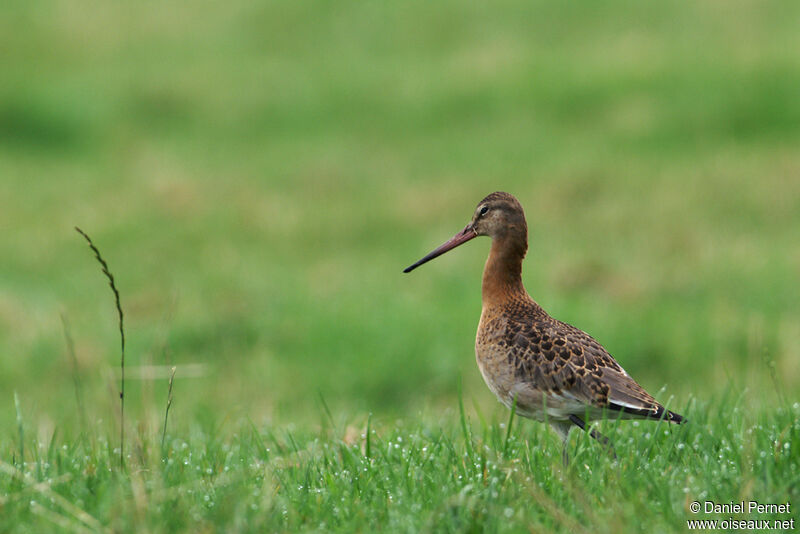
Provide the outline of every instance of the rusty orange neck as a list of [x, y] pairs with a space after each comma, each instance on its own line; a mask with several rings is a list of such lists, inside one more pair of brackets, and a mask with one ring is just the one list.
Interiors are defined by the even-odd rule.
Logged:
[[508, 235], [501, 237], [495, 237], [492, 241], [490, 253], [484, 268], [482, 284], [482, 298], [484, 306], [491, 305], [501, 305], [509, 300], [527, 296], [521, 277], [522, 264], [527, 248], [527, 236], [518, 236]]

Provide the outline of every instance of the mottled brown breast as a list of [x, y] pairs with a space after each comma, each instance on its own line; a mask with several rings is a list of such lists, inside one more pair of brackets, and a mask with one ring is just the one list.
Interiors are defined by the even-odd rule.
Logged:
[[508, 405], [510, 397], [509, 391], [514, 381], [514, 368], [509, 364], [508, 349], [506, 342], [507, 320], [502, 314], [495, 313], [494, 310], [483, 310], [476, 338], [476, 360], [480, 371], [487, 385], [502, 402]]

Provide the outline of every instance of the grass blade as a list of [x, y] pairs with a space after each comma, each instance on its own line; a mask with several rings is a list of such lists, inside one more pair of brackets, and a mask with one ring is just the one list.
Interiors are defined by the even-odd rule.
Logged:
[[101, 264], [103, 274], [108, 278], [110, 286], [114, 295], [116, 308], [118, 313], [118, 323], [120, 335], [121, 349], [121, 357], [120, 361], [121, 373], [120, 402], [120, 467], [124, 466], [124, 400], [125, 378], [125, 346], [124, 323], [124, 316], [121, 305], [119, 292], [116, 286], [114, 277], [110, 271], [106, 262], [102, 257], [99, 250], [94, 244], [89, 236], [76, 225], [75, 230], [84, 237], [97, 260]]
[[173, 384], [176, 371], [176, 366], [171, 367], [171, 372], [168, 385], [168, 396], [166, 405], [164, 422], [161, 441], [162, 457], [163, 455], [164, 447], [169, 413], [173, 399], [172, 390], [173, 392]]
[[510, 437], [517, 404], [517, 395], [514, 395], [513, 401], [507, 426], [506, 434], [503, 446], [503, 455], [505, 456], [507, 452], [508, 443]]
[[365, 455], [368, 459], [371, 458], [371, 421], [372, 415], [371, 412], [368, 416], [366, 428], [365, 449]]
[[20, 461], [21, 466], [24, 462], [24, 432], [23, 423], [20, 404], [19, 397], [16, 391], [14, 393], [14, 399], [16, 414], [16, 419], [18, 430], [19, 447]]
[[83, 400], [82, 388], [80, 378], [79, 366], [75, 350], [74, 342], [70, 330], [70, 326], [65, 313], [61, 312], [60, 316], [68, 355], [70, 356], [77, 407], [78, 408], [82, 431], [86, 432], [88, 428], [87, 423], [87, 417]]
[[473, 453], [471, 433], [470, 433], [466, 419], [463, 401], [461, 382], [459, 379], [458, 388], [458, 400], [460, 415], [460, 419], [462, 430], [464, 436], [467, 452], [471, 462], [472, 461]]

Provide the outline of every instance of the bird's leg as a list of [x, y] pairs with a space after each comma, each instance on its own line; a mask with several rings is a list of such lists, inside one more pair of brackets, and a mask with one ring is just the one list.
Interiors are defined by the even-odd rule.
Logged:
[[565, 421], [552, 421], [551, 419], [550, 423], [552, 427], [562, 439], [562, 462], [565, 469], [567, 468], [569, 463], [568, 444], [568, 438], [569, 432], [572, 428], [569, 422]]
[[613, 459], [617, 459], [617, 457], [612, 444], [609, 439], [599, 432], [592, 428], [587, 426], [583, 420], [572, 413], [569, 417], [571, 422], [582, 430], [587, 431], [591, 437], [599, 442], [609, 453]]

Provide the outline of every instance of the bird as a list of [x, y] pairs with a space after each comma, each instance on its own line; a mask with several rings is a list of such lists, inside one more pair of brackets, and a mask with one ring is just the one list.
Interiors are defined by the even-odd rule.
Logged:
[[569, 461], [567, 448], [570, 429], [578, 427], [596, 440], [616, 459], [614, 448], [608, 439], [591, 427], [590, 422], [609, 416], [625, 419], [663, 420], [675, 424], [686, 423], [684, 417], [663, 407], [628, 374], [601, 344], [584, 331], [550, 316], [527, 292], [522, 281], [522, 263], [528, 249], [528, 229], [524, 211], [519, 201], [511, 194], [499, 191], [490, 194], [478, 203], [469, 223], [450, 239], [402, 272], [408, 273], [425, 263], [479, 236], [488, 236], [492, 240], [482, 277], [482, 309], [475, 342], [476, 361], [484, 381], [501, 403], [523, 417], [548, 423], [562, 440], [562, 460], [566, 467]]

